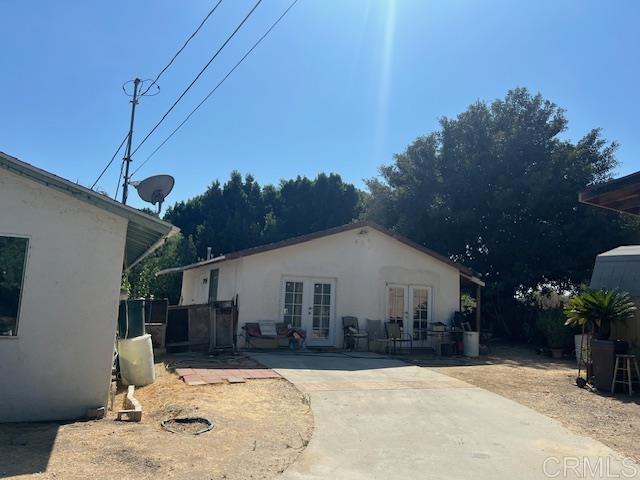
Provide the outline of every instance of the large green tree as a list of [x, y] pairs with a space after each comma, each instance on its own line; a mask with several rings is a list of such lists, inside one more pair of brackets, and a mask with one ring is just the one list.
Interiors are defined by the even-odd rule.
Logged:
[[321, 173], [314, 179], [299, 176], [294, 179], [281, 181], [278, 186], [268, 185], [262, 188], [251, 175], [242, 176], [239, 172], [232, 172], [228, 181], [222, 184], [217, 180], [201, 195], [189, 200], [177, 203], [166, 211], [165, 219], [179, 227], [185, 236], [192, 235], [199, 257], [205, 257], [208, 247], [212, 248], [213, 255], [238, 250], [348, 223], [359, 216], [362, 209], [361, 194], [353, 185], [344, 183], [339, 175]]
[[456, 117], [441, 119], [439, 130], [417, 139], [389, 165], [380, 168], [380, 177], [367, 181], [371, 196], [367, 216], [421, 243], [425, 244], [477, 270], [487, 281], [485, 315], [507, 334], [516, 337], [524, 334], [527, 327], [518, 316], [516, 299], [541, 288], [568, 289], [588, 280], [596, 254], [621, 244], [639, 241], [637, 222], [622, 215], [579, 204], [578, 193], [588, 185], [609, 180], [616, 164], [616, 144], [606, 142], [596, 128], [575, 143], [560, 136], [568, 128], [564, 110], [539, 95], [532, 95], [524, 88], [518, 88], [490, 104], [478, 101]]

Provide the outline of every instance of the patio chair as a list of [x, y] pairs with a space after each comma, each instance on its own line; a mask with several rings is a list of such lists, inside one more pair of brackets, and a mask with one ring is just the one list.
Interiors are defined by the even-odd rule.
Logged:
[[343, 316], [342, 318], [344, 335], [343, 342], [345, 349], [350, 350], [357, 350], [360, 339], [367, 339], [367, 352], [369, 349], [368, 340], [369, 336], [366, 331], [360, 331], [357, 317], [351, 316]]
[[[388, 354], [389, 346], [389, 339], [384, 335], [383, 322], [380, 320], [375, 320], [367, 319], [367, 331], [369, 335], [370, 349], [376, 352], [381, 351]], [[373, 346], [371, 349], [371, 344]]]
[[401, 349], [403, 344], [409, 344], [409, 350], [411, 353], [413, 346], [413, 338], [411, 334], [407, 333], [401, 333], [400, 327], [398, 323], [386, 322], [385, 324], [385, 328], [388, 340], [391, 344], [393, 348], [393, 353], [397, 353], [399, 344]]

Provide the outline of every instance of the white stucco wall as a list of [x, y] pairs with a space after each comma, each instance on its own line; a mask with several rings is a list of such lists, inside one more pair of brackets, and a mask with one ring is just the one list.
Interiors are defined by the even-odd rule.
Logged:
[[181, 297], [181, 304], [187, 305], [200, 304], [204, 304], [208, 302], [210, 270], [219, 269], [218, 293], [216, 297], [220, 300], [229, 300], [233, 299], [237, 291], [237, 268], [238, 260], [232, 260], [230, 261], [221, 263], [201, 268], [190, 270], [184, 273], [182, 282]]
[[[387, 284], [426, 286], [432, 287], [432, 320], [448, 323], [459, 308], [460, 282], [458, 269], [404, 244], [372, 228], [366, 228], [367, 234], [360, 234], [360, 229], [353, 230], [295, 245], [257, 254], [231, 261], [184, 271], [182, 295], [184, 304], [206, 303], [208, 290], [201, 288], [203, 278], [208, 278], [209, 269], [219, 268], [219, 299], [231, 299], [236, 292], [239, 296], [239, 326], [249, 321], [281, 319], [281, 288], [283, 277], [293, 276], [329, 278], [336, 280], [335, 319], [336, 326], [341, 325], [340, 317], [348, 315], [355, 315], [364, 323], [365, 318], [384, 319], [386, 311]], [[334, 328], [334, 345], [341, 346], [342, 338], [339, 328]]]
[[127, 220], [25, 178], [0, 169], [0, 234], [29, 237], [29, 248], [22, 294], [17, 337], [0, 337], [0, 421], [68, 419], [83, 417], [87, 408], [104, 406], [108, 395]]

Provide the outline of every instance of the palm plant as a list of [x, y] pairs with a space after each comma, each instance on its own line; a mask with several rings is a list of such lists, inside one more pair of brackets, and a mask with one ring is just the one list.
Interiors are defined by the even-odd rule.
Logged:
[[583, 332], [593, 332], [597, 339], [608, 339], [611, 332], [611, 325], [617, 323], [623, 323], [634, 316], [636, 308], [628, 293], [603, 289], [599, 290], [587, 289], [581, 293], [571, 298], [565, 310], [567, 318], [566, 325], [581, 327]]

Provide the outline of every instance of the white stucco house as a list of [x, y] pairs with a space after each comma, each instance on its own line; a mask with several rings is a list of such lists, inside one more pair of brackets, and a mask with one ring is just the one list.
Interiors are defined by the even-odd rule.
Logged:
[[84, 417], [87, 409], [105, 406], [108, 398], [122, 271], [140, 260], [163, 242], [166, 237], [177, 230], [172, 225], [0, 152], [0, 382], [2, 386], [0, 397], [0, 422], [71, 419]]
[[183, 305], [206, 304], [213, 300], [226, 300], [238, 298], [238, 321], [240, 329], [247, 322], [268, 321], [283, 322], [307, 330], [307, 345], [341, 347], [343, 342], [342, 316], [357, 316], [361, 326], [366, 329], [366, 318], [403, 323], [404, 331], [412, 334], [414, 339], [428, 341], [424, 332], [432, 322], [450, 324], [454, 313], [460, 310], [460, 282], [467, 282], [479, 288], [485, 284], [472, 270], [407, 239], [370, 222], [358, 222], [291, 239], [216, 257], [190, 265], [164, 270], [158, 274], [179, 272], [183, 275], [181, 301]]

